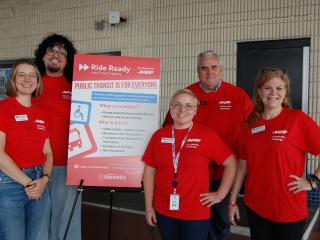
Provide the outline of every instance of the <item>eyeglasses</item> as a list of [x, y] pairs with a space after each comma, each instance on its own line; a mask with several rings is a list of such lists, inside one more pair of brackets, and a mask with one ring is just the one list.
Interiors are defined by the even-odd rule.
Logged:
[[183, 104], [176, 102], [174, 103], [173, 103], [170, 105], [173, 110], [177, 110], [184, 109], [188, 111], [189, 111], [193, 110], [196, 106], [197, 105], [187, 104], [183, 105]]
[[67, 53], [66, 50], [62, 49], [56, 50], [51, 47], [48, 47], [46, 53], [50, 56], [54, 56], [56, 54], [61, 57], [65, 58], [67, 57]]
[[286, 70], [285, 69], [275, 68], [264, 68], [266, 69], [262, 69], [261, 73], [272, 72], [279, 72], [285, 75], [286, 74]]
[[21, 73], [17, 73], [16, 76], [16, 78], [19, 80], [29, 79], [30, 80], [35, 80], [37, 79], [37, 75], [36, 73], [32, 73], [28, 74], [20, 72]]

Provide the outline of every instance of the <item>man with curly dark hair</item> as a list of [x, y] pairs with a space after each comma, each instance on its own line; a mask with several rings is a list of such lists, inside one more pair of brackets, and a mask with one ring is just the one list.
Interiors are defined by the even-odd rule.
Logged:
[[[72, 82], [73, 66], [74, 54], [77, 52], [75, 48], [72, 43], [65, 36], [56, 34], [52, 34], [43, 40], [39, 45], [35, 52], [35, 60], [37, 67], [38, 65], [39, 70], [42, 75], [49, 74], [51, 75], [55, 73], [59, 75], [63, 74], [66, 78], [68, 82]], [[59, 67], [57, 63], [55, 64], [50, 61], [45, 62], [44, 58], [48, 52], [48, 48], [53, 49], [56, 47], [63, 49], [67, 53], [62, 60], [65, 60], [66, 65]], [[61, 57], [59, 53], [57, 55]], [[50, 56], [54, 55], [56, 54], [52, 54]]]
[[[71, 41], [63, 35], [53, 34], [46, 37], [39, 45], [35, 52], [35, 61], [40, 71], [43, 81], [43, 92], [37, 101], [37, 104], [48, 111], [51, 132], [50, 141], [52, 146], [54, 163], [49, 185], [50, 199], [45, 214], [45, 219], [39, 233], [38, 240], [59, 240], [63, 239], [65, 230], [76, 192], [76, 188], [71, 186], [66, 186], [66, 172], [68, 145], [69, 124], [71, 99], [71, 87], [73, 68], [73, 61], [76, 50]], [[81, 195], [78, 201], [69, 230], [67, 239], [77, 240], [81, 240]]]

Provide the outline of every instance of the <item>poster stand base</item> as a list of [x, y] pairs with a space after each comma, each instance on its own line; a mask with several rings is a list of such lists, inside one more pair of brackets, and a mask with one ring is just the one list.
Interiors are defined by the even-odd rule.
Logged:
[[110, 194], [109, 209], [109, 214], [108, 229], [108, 236], [107, 234], [108, 238], [106, 239], [111, 240], [111, 234], [112, 218], [112, 214], [113, 200], [113, 196], [115, 192], [115, 190], [114, 189], [110, 189]]
[[143, 192], [142, 188], [131, 189], [129, 188], [112, 188], [108, 187], [104, 188], [98, 187], [88, 187], [84, 189], [86, 190], [96, 192], [108, 192], [110, 193], [109, 206], [109, 212], [107, 222], [108, 220], [107, 236], [107, 240], [111, 240], [112, 221], [113, 205], [113, 199], [116, 192], [121, 193], [126, 193]]
[[97, 192], [108, 192], [110, 193], [109, 210], [108, 221], [107, 240], [111, 240], [112, 217], [113, 205], [113, 198], [116, 191], [119, 192], [139, 192], [143, 193], [143, 184], [141, 189], [139, 188], [133, 190], [129, 188], [119, 189], [108, 188], [86, 187], [83, 186], [83, 179], [81, 179], [79, 184], [77, 188], [77, 190], [72, 208], [64, 235], [63, 240], [67, 240], [66, 239], [70, 225], [74, 212], [77, 201], [79, 196], [82, 191], [87, 190]]
[[68, 221], [66, 229], [64, 235], [63, 240], [67, 240], [66, 239], [70, 225], [74, 212], [75, 208], [79, 195], [83, 190], [83, 179], [81, 179], [80, 182], [80, 184], [78, 185], [76, 194], [73, 204], [72, 208]]

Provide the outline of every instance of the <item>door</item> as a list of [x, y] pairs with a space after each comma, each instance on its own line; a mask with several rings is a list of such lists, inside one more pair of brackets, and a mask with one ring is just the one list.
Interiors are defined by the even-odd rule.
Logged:
[[293, 108], [297, 109], [301, 109], [307, 113], [308, 109], [308, 99], [309, 55], [310, 39], [292, 39], [290, 40], [278, 40], [270, 41], [248, 42], [238, 43], [237, 56], [237, 85], [245, 89], [249, 96], [252, 96], [256, 76], [265, 68], [277, 68], [285, 70], [289, 77], [290, 81], [290, 95]]

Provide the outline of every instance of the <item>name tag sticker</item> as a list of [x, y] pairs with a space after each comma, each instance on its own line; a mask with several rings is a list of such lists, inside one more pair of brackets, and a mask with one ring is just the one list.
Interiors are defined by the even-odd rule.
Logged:
[[15, 115], [15, 118], [16, 122], [24, 121], [28, 121], [28, 116], [26, 115]]
[[260, 132], [267, 130], [266, 129], [265, 125], [263, 125], [252, 129], [252, 134], [253, 134]]
[[161, 140], [161, 143], [174, 143], [173, 138], [165, 138], [164, 136]]
[[179, 194], [170, 194], [170, 203], [169, 210], [173, 210], [175, 211], [179, 210]]

